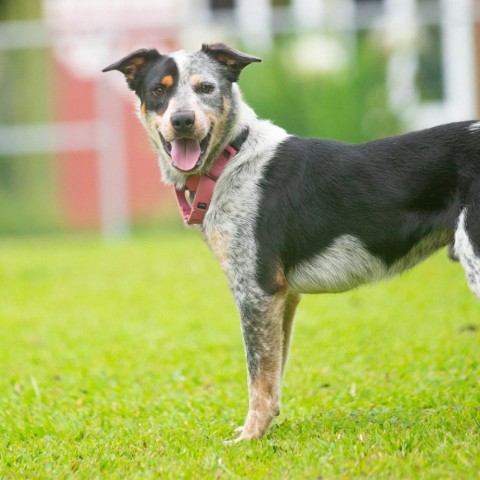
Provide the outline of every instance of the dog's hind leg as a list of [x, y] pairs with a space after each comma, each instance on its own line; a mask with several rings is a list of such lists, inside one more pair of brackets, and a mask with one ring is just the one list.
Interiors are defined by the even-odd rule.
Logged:
[[[265, 295], [258, 292], [254, 295], [242, 295], [242, 299], [237, 298], [237, 303], [239, 307], [247, 362], [249, 394], [249, 408], [246, 420], [240, 436], [236, 441], [263, 437], [280, 410], [280, 394], [282, 373], [284, 336], [283, 323], [286, 305], [286, 293], [282, 292], [272, 295]], [[291, 332], [291, 324], [289, 324], [289, 332]]]
[[480, 194], [476, 194], [479, 200], [477, 204], [473, 203], [463, 210], [460, 215], [455, 233], [455, 252], [459, 259], [463, 268], [465, 271], [469, 287], [480, 301], [480, 208]]
[[301, 295], [296, 293], [292, 293], [287, 295], [284, 311], [283, 320], [283, 332], [282, 355], [282, 375], [284, 373], [289, 350], [295, 314], [296, 310], [301, 298]]

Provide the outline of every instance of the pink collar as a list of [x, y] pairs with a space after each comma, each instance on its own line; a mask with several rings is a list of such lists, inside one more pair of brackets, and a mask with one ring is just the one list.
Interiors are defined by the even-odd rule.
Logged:
[[[181, 215], [187, 225], [201, 224], [207, 212], [211, 202], [216, 182], [226, 166], [228, 160], [237, 153], [238, 149], [231, 145], [228, 145], [216, 159], [208, 172], [203, 174], [195, 174], [188, 177], [185, 187], [179, 189], [175, 188], [176, 195]], [[186, 190], [194, 194], [191, 206], [186, 198]]]

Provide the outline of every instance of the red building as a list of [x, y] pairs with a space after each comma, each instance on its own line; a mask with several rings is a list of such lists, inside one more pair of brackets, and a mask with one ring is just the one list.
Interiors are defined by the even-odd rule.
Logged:
[[135, 95], [128, 90], [121, 74], [102, 74], [101, 69], [137, 48], [149, 46], [169, 51], [177, 48], [179, 18], [172, 1], [152, 2], [144, 0], [145, 6], [143, 10], [135, 4], [121, 0], [115, 3], [102, 1], [69, 3], [58, 0], [45, 0], [45, 15], [53, 43], [55, 115], [59, 195], [66, 223], [74, 227], [88, 228], [101, 226], [105, 234], [118, 234], [127, 230], [131, 219], [141, 219], [162, 215], [174, 207], [174, 197], [171, 191], [162, 185], [157, 162], [144, 130], [136, 117], [134, 105]]

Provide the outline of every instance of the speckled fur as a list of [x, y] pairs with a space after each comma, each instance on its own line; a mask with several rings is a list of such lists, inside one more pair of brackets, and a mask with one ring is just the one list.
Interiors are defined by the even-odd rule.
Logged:
[[[296, 138], [266, 120], [260, 120], [243, 100], [236, 82], [242, 69], [257, 60], [219, 43], [192, 53], [181, 51], [165, 56], [154, 50], [138, 50], [104, 70], [122, 70], [129, 85], [138, 95], [139, 116], [158, 154], [163, 180], [178, 187], [184, 186], [189, 174], [175, 169], [159, 134], [169, 143], [176, 137], [170, 119], [177, 111], [195, 111], [194, 137], [200, 141], [211, 131], [211, 140], [196, 173], [206, 172], [218, 154], [247, 128], [249, 133], [241, 148], [229, 162], [217, 182], [209, 209], [200, 228], [204, 238], [226, 274], [240, 315], [246, 355], [249, 391], [249, 411], [236, 441], [263, 437], [280, 410], [281, 383], [289, 348], [295, 312], [302, 293], [340, 292], [399, 273], [421, 261], [439, 248], [448, 245], [450, 258], [460, 260], [473, 293], [480, 299], [480, 226], [477, 220], [479, 200], [475, 183], [480, 184], [480, 122], [467, 122], [356, 146], [335, 142]], [[156, 86], [154, 75], [167, 86], [169, 94], [160, 102], [152, 102], [149, 88]], [[213, 94], [200, 95], [196, 86], [204, 82], [214, 85]]]
[[[465, 271], [468, 284], [470, 288], [477, 298], [480, 300], [480, 255], [475, 252], [469, 234], [466, 229], [466, 219], [469, 214], [468, 210], [466, 207], [460, 215], [455, 234], [455, 243], [454, 245], [455, 251]], [[479, 214], [476, 211], [474, 214]]]

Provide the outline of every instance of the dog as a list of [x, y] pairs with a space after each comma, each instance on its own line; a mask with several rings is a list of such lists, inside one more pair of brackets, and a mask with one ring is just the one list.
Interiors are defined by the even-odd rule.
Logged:
[[163, 182], [174, 186], [185, 222], [199, 225], [204, 238], [225, 272], [240, 315], [248, 371], [249, 407], [245, 422], [236, 441], [263, 438], [280, 410], [280, 394], [296, 308], [303, 293], [342, 292], [401, 273], [444, 246], [448, 246], [449, 258], [461, 261], [471, 291], [480, 299], [480, 122], [472, 121], [453, 123], [394, 137], [358, 144], [294, 136], [267, 120], [261, 120], [243, 100], [237, 82], [244, 67], [261, 60], [220, 43], [203, 45], [200, 51], [163, 54], [154, 49], [137, 50], [103, 70], [119, 70], [138, 97], [138, 114], [158, 155]]

